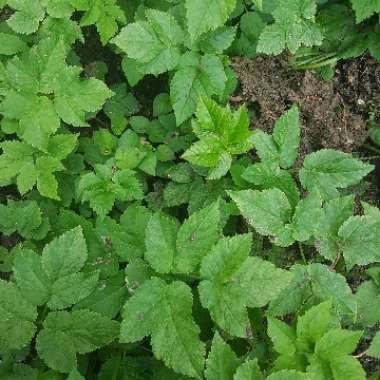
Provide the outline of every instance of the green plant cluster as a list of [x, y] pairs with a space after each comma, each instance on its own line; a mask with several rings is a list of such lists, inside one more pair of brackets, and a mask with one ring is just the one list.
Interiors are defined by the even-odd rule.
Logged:
[[[229, 58], [233, 53], [251, 57], [261, 53], [278, 54], [287, 49], [299, 59], [307, 48], [311, 55], [335, 54], [329, 68], [340, 59], [366, 51], [378, 57], [377, 23], [378, 1], [253, 0], [0, 0], [0, 149], [0, 380], [168, 380], [172, 379], [241, 380], [360, 380], [368, 378], [359, 358], [380, 358], [380, 334], [374, 328], [380, 321], [380, 209], [355, 197], [355, 189], [375, 167], [353, 155], [325, 148], [300, 159], [300, 115], [296, 103], [274, 123], [272, 134], [250, 129], [250, 115], [245, 107], [231, 108], [227, 103], [237, 83]], [[350, 286], [360, 270], [361, 275], [354, 292]]]

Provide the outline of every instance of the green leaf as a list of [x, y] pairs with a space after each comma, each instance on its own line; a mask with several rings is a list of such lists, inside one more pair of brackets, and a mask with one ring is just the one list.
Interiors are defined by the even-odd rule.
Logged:
[[46, 302], [50, 309], [62, 309], [70, 306], [89, 296], [96, 287], [98, 280], [99, 272], [82, 273], [78, 273], [83, 266], [87, 258], [87, 250], [83, 236], [80, 227], [67, 232], [54, 240], [49, 244], [45, 246], [41, 257], [30, 250], [21, 250], [17, 252], [14, 265], [14, 271], [17, 284], [25, 298], [34, 305], [44, 305]]
[[44, 247], [42, 254], [42, 266], [49, 278], [53, 281], [59, 278], [76, 273], [78, 271], [82, 268], [87, 258], [87, 250], [86, 243], [83, 236], [81, 227], [76, 227], [51, 241], [51, 242]]
[[376, 358], [380, 359], [380, 334], [378, 331], [372, 340], [370, 346], [366, 352], [367, 355]]
[[288, 48], [290, 52], [294, 54], [302, 45], [309, 47], [321, 45], [323, 36], [320, 28], [315, 22], [315, 16], [317, 9], [317, 3], [313, 0], [308, 1], [300, 0], [279, 0], [277, 6], [272, 13], [275, 22], [265, 27], [260, 36], [257, 48], [258, 52], [275, 55], [281, 53], [284, 49]]
[[356, 321], [358, 310], [358, 306], [351, 289], [347, 282], [346, 278], [339, 273], [331, 271], [327, 266], [315, 263], [316, 264], [309, 264], [307, 269], [312, 291], [315, 297], [322, 301], [331, 299], [339, 315], [344, 316], [349, 316], [354, 321]]
[[126, 343], [140, 340], [146, 336], [151, 334], [151, 342], [154, 354], [157, 359], [164, 361], [167, 366], [179, 373], [200, 379], [202, 378], [205, 348], [199, 337], [200, 330], [193, 320], [192, 315], [192, 296], [191, 289], [182, 282], [172, 282], [169, 286], [162, 279], [154, 278], [145, 282], [127, 302], [124, 309], [120, 336], [120, 340]]
[[89, 202], [91, 208], [103, 219], [110, 211], [113, 207], [115, 200], [126, 201], [139, 200], [143, 198], [143, 190], [142, 185], [139, 180], [135, 177], [135, 172], [128, 169], [118, 171], [113, 164], [113, 160], [109, 160], [106, 165], [99, 164], [95, 165], [95, 171], [82, 175], [77, 184], [77, 193], [82, 202]]
[[268, 317], [268, 335], [272, 340], [275, 351], [280, 354], [287, 355], [293, 355], [296, 351], [296, 333], [294, 329], [283, 322], [277, 319], [272, 318]]
[[151, 9], [146, 11], [147, 21], [140, 21], [130, 24], [121, 30], [120, 34], [112, 40], [112, 41], [130, 57], [142, 65], [141, 68], [143, 72], [157, 75], [173, 69], [176, 67], [180, 59], [181, 51], [179, 47], [182, 43], [184, 39], [184, 33], [174, 17], [168, 13]]
[[366, 281], [360, 285], [355, 295], [356, 300], [358, 304], [358, 321], [361, 325], [366, 326], [372, 326], [377, 323], [380, 319], [380, 288], [372, 281]]
[[279, 163], [279, 153], [278, 148], [272, 136], [259, 129], [255, 131], [253, 136], [254, 146], [257, 151], [257, 154], [262, 162], [269, 164], [275, 163]]
[[35, 307], [25, 300], [18, 289], [15, 284], [1, 280], [0, 281], [0, 352], [4, 353], [8, 351], [24, 348], [31, 340], [36, 332], [36, 327], [34, 323], [37, 318], [37, 311]]
[[303, 166], [299, 173], [299, 176], [302, 184], [306, 189], [311, 190], [315, 188], [319, 189], [323, 198], [327, 200], [338, 196], [337, 188], [343, 189], [356, 184], [364, 177], [373, 170], [373, 166], [362, 162], [354, 158], [350, 155], [342, 152], [329, 149], [324, 149], [317, 152], [312, 153], [305, 157]]
[[[195, 165], [203, 166], [208, 167], [215, 167], [218, 163], [224, 152], [224, 148], [217, 136], [211, 136], [213, 135], [205, 137], [201, 140], [193, 144], [181, 157], [186, 160]], [[227, 169], [221, 176], [225, 175], [228, 171], [229, 167]]]
[[255, 360], [251, 360], [247, 361], [238, 367], [233, 379], [236, 380], [264, 380], [264, 377], [258, 365], [257, 360], [258, 359], [253, 359]]
[[236, 355], [228, 344], [220, 337], [219, 333], [216, 332], [214, 336], [210, 352], [208, 356], [207, 361], [205, 373], [207, 380], [227, 380], [231, 379], [236, 370], [239, 366], [240, 362]]
[[324, 334], [317, 342], [315, 348], [315, 353], [320, 357], [328, 361], [332, 358], [336, 358], [340, 356], [343, 356], [351, 354], [355, 350], [362, 335], [362, 331], [353, 331], [338, 329], [332, 329]]
[[285, 114], [278, 119], [275, 124], [273, 132], [273, 139], [277, 147], [279, 154], [279, 163], [281, 167], [285, 169], [291, 167], [295, 162], [297, 158], [298, 154], [298, 150], [300, 142], [300, 134], [299, 111], [298, 107], [294, 104], [291, 109]]
[[357, 359], [351, 356], [345, 356], [341, 357], [335, 358], [330, 361], [330, 365], [334, 379], [341, 380], [365, 380], [366, 376], [365, 372], [360, 363]]
[[358, 24], [367, 18], [371, 17], [372, 15], [376, 13], [380, 13], [380, 1], [378, 0], [351, 0], [352, 6], [354, 10], [356, 15], [356, 20]]
[[295, 370], [282, 370], [271, 374], [268, 378], [267, 376], [267, 380], [309, 380], [310, 378], [308, 374], [299, 372]]
[[41, 259], [34, 251], [24, 249], [17, 252], [14, 263], [14, 274], [17, 285], [23, 295], [28, 301], [34, 305], [44, 305], [50, 298], [49, 290], [51, 286], [51, 283], [48, 277], [42, 268]]
[[94, 290], [98, 282], [99, 274], [98, 272], [94, 272], [90, 273], [76, 273], [57, 279], [53, 284], [51, 290], [51, 296], [48, 304], [49, 308], [54, 310], [66, 308], [80, 301], [90, 295]]
[[306, 300], [310, 298], [312, 294], [306, 267], [301, 265], [296, 264], [291, 267], [290, 272], [292, 275], [292, 280], [279, 294], [274, 300], [270, 302], [268, 313], [271, 316], [283, 316], [298, 311]]
[[271, 164], [261, 162], [248, 166], [242, 174], [243, 179], [260, 187], [260, 189], [269, 189], [275, 187], [285, 193], [293, 209], [294, 209], [300, 200], [300, 196], [297, 184], [290, 173], [288, 171], [280, 169], [276, 164]]
[[233, 42], [235, 38], [236, 34], [236, 28], [234, 27], [224, 26], [219, 28], [214, 31], [204, 35], [200, 42], [200, 47], [203, 52], [208, 53], [214, 53], [221, 54], [225, 50], [229, 48]]
[[340, 239], [340, 244], [346, 264], [349, 269], [356, 265], [365, 265], [380, 261], [380, 253], [378, 248], [380, 244], [380, 218], [369, 215], [363, 216], [355, 216], [351, 217], [340, 227], [338, 235]]
[[117, 224], [115, 220], [107, 217], [103, 219], [98, 219], [96, 225], [96, 232], [100, 239], [107, 245], [111, 244], [113, 249], [122, 261], [129, 261], [139, 257], [143, 257], [145, 250], [145, 230], [151, 215], [150, 211], [137, 203], [134, 203], [129, 205], [120, 218], [120, 224]]
[[88, 126], [86, 119], [86, 113], [91, 112], [95, 112], [101, 109], [106, 100], [112, 96], [113, 94], [103, 82], [94, 78], [83, 80], [76, 78], [71, 71], [61, 76], [60, 80], [57, 84], [55, 90], [55, 97], [54, 104], [56, 112], [65, 123], [78, 127], [83, 127]]
[[74, 11], [74, 9], [71, 3], [71, 0], [47, 0], [46, 5], [46, 9], [50, 16], [56, 18], [63, 18], [70, 17]]
[[327, 259], [331, 260], [335, 260], [340, 251], [338, 232], [343, 223], [353, 214], [354, 208], [354, 197], [350, 195], [349, 196], [341, 197], [334, 199], [328, 202], [323, 209], [323, 213], [317, 228], [315, 235], [319, 242], [319, 247], [318, 249], [320, 254]]
[[202, 305], [209, 310], [211, 316], [219, 326], [234, 336], [246, 337], [249, 330], [249, 322], [246, 307], [263, 307], [272, 299], [276, 298], [281, 291], [291, 281], [291, 275], [287, 272], [277, 268], [272, 264], [255, 257], [248, 257], [251, 249], [251, 235], [246, 235], [238, 235], [231, 238], [224, 238], [215, 245], [208, 256], [203, 259], [201, 267], [201, 281], [198, 288]]
[[188, 119], [196, 110], [200, 97], [210, 97], [224, 92], [227, 78], [222, 61], [218, 56], [211, 54], [206, 54], [200, 57], [193, 52], [189, 52], [182, 56], [178, 69], [171, 80], [170, 85], [170, 95], [178, 126]]
[[208, 207], [192, 214], [179, 228], [176, 242], [177, 252], [174, 265], [175, 271], [182, 273], [190, 273], [196, 270], [202, 259], [209, 252], [211, 248], [218, 240], [221, 228], [220, 224], [221, 220], [220, 202], [216, 201]]
[[249, 190], [237, 191], [229, 191], [228, 193], [239, 209], [245, 219], [262, 235], [272, 237], [275, 244], [282, 246], [289, 246], [294, 242], [291, 231], [286, 225], [290, 221], [291, 213], [291, 208], [285, 194], [278, 189], [273, 188], [268, 190], [258, 191]]
[[300, 201], [297, 206], [294, 213], [291, 226], [293, 229], [293, 236], [295, 240], [302, 242], [309, 240], [315, 233], [318, 227], [321, 218], [323, 214], [322, 207], [322, 200], [317, 190], [311, 193], [305, 198]]
[[7, 21], [8, 25], [15, 31], [21, 34], [30, 34], [37, 31], [40, 22], [43, 20], [45, 13], [41, 5], [39, 0], [8, 0], [7, 2], [9, 6], [15, 10], [15, 12]]
[[[14, 118], [19, 119], [19, 135], [31, 145], [37, 148], [45, 151], [49, 142], [49, 136], [57, 131], [60, 125], [60, 121], [55, 111], [54, 106], [51, 100], [44, 96], [35, 96], [27, 94], [21, 94], [14, 92], [9, 92], [2, 106], [2, 112], [6, 117], [11, 116]], [[14, 107], [18, 107], [17, 114], [10, 114], [15, 112], [9, 109]]]
[[301, 341], [312, 345], [316, 343], [328, 330], [332, 319], [331, 310], [331, 301], [327, 301], [311, 308], [302, 316], [298, 317], [297, 330], [297, 338]]
[[193, 130], [200, 140], [191, 146], [181, 157], [196, 165], [205, 166], [210, 168], [208, 179], [219, 179], [227, 173], [231, 165], [232, 159], [232, 155], [245, 153], [253, 147], [252, 134], [249, 130], [249, 120], [247, 110], [242, 107], [234, 113], [228, 106], [225, 108], [219, 106], [213, 100], [203, 97], [199, 101], [196, 114], [197, 118], [193, 122]]
[[117, 337], [119, 329], [119, 323], [111, 320], [97, 313], [87, 310], [77, 310], [69, 313], [65, 311], [49, 313], [43, 324], [43, 328], [37, 336], [37, 350], [39, 355], [49, 367], [60, 372], [68, 373], [77, 366], [76, 353], [84, 354], [91, 352], [111, 342]]
[[[19, 202], [9, 201], [7, 205], [1, 204], [0, 207], [0, 231], [6, 235], [11, 235], [16, 232], [23, 237], [27, 239], [35, 239], [40, 240], [39, 232], [41, 227], [44, 222], [40, 208], [38, 206], [37, 202], [33, 201], [17, 201]], [[44, 238], [45, 236], [40, 237]]]
[[124, 13], [115, 0], [95, 0], [87, 2], [86, 6], [77, 6], [78, 9], [85, 12], [82, 17], [80, 23], [81, 26], [96, 25], [102, 44], [104, 45], [113, 37], [114, 37], [118, 30], [118, 23], [124, 24], [126, 20]]
[[67, 379], [68, 380], [85, 380], [85, 378], [81, 375], [77, 369], [73, 369], [70, 373]]
[[28, 47], [26, 43], [19, 37], [15, 35], [6, 33], [0, 33], [0, 54], [4, 55], [9, 56], [25, 51]]
[[122, 227], [126, 234], [125, 242], [127, 245], [125, 249], [128, 253], [127, 258], [131, 258], [142, 257], [145, 251], [145, 232], [148, 222], [150, 218], [151, 214], [148, 209], [135, 203], [129, 206], [120, 218], [120, 222]]
[[179, 227], [179, 222], [173, 218], [160, 213], [156, 213], [150, 219], [146, 229], [146, 235], [145, 242], [146, 248], [145, 257], [154, 270], [159, 273], [170, 273], [173, 269], [174, 258], [176, 254], [176, 240]]
[[127, 296], [127, 290], [125, 286], [125, 278], [124, 274], [121, 270], [119, 273], [103, 281], [100, 281], [94, 291], [90, 295], [74, 305], [73, 310], [85, 309], [94, 311], [109, 318], [115, 318], [118, 314]]
[[214, 30], [221, 26], [223, 26], [236, 7], [236, 0], [186, 0], [185, 4], [188, 29], [192, 40], [196, 40], [201, 35], [209, 31]]

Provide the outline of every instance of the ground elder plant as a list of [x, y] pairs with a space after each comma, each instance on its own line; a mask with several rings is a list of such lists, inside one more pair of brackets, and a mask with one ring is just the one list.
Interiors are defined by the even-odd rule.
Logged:
[[[296, 101], [274, 122], [271, 130], [250, 127], [254, 117], [248, 104], [236, 107], [229, 100], [238, 85], [230, 60], [235, 55], [253, 58], [260, 54], [275, 55], [286, 52], [297, 68], [315, 68], [327, 79], [338, 61], [367, 52], [378, 58], [378, 5], [376, 1], [256, 0], [0, 0], [0, 380], [168, 380], [172, 379], [227, 380], [376, 380], [380, 373], [375, 364], [380, 357], [380, 210], [359, 191], [376, 168], [362, 153], [323, 149], [306, 152], [302, 149], [302, 110]], [[378, 143], [377, 126], [370, 129], [371, 141]]]

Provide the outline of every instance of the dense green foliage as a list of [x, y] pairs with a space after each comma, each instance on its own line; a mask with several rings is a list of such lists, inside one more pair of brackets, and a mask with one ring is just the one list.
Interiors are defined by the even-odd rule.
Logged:
[[[380, 209], [355, 197], [356, 188], [375, 167], [356, 156], [327, 148], [302, 157], [299, 153], [301, 134], [297, 103], [275, 122], [272, 134], [250, 129], [250, 114], [245, 106], [235, 109], [227, 104], [237, 84], [229, 56], [290, 53], [297, 68], [316, 68], [327, 79], [338, 61], [367, 52], [380, 59], [379, 24], [380, 2], [374, 0], [67, 0], [0, 0], [2, 9], [0, 27], [0, 239], [0, 380], [163, 380], [191, 378], [213, 380], [362, 380], [367, 378], [359, 357], [380, 358], [380, 334], [374, 330], [380, 319]], [[380, 146], [379, 129], [372, 128], [369, 136]]]

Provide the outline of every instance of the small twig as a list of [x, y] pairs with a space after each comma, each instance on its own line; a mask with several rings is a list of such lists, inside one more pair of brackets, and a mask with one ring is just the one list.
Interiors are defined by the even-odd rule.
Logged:
[[335, 269], [337, 265], [340, 260], [341, 256], [341, 252], [339, 250], [339, 252], [333, 263], [331, 264], [330, 269], [330, 270], [335, 271]]
[[358, 359], [361, 358], [366, 355], [366, 351], [362, 352], [354, 356], [354, 357]]

